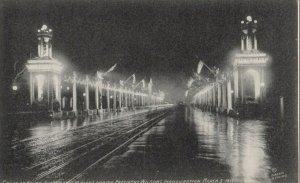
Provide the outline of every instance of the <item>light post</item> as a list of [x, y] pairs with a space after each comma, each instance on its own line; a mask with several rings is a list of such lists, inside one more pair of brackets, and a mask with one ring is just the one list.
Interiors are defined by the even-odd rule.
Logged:
[[[96, 75], [98, 80], [97, 82], [97, 86], [95, 87], [100, 87], [98, 88], [97, 88], [95, 92], [97, 102], [99, 99], [98, 93], [100, 88], [100, 114], [102, 112], [103, 106], [102, 107], [103, 103], [103, 99], [102, 94], [104, 76], [105, 76], [109, 73], [113, 71], [117, 65], [118, 64], [114, 64], [113, 66], [109, 68], [106, 72], [97, 71]], [[107, 90], [107, 107], [108, 113], [110, 109], [108, 108], [110, 107], [109, 102], [110, 102], [109, 97], [110, 99], [109, 94], [109, 90], [108, 88]], [[98, 105], [96, 101], [96, 103], [96, 104], [99, 109], [99, 102]], [[109, 83], [108, 84], [107, 82], [108, 86], [109, 89]]]
[[[16, 81], [20, 76], [22, 73], [23, 75], [23, 73], [26, 69], [27, 68], [23, 68], [19, 73], [17, 73], [13, 80], [12, 89], [15, 91], [19, 90], [18, 89], [18, 87]], [[16, 61], [14, 64], [14, 73], [16, 73], [16, 64], [20, 61]]]

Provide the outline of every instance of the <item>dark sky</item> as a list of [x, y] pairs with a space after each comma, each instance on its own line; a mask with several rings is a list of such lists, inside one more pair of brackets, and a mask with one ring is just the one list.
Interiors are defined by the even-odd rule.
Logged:
[[[93, 1], [89, 0], [75, 1], [58, 1], [52, 0], [36, 1], [13, 1], [5, 1], [2, 5], [2, 45], [4, 49], [3, 66], [7, 73], [11, 73], [15, 61], [20, 61], [20, 67], [29, 57], [37, 54], [37, 41], [34, 32], [44, 24], [50, 25], [54, 32], [53, 44], [54, 55], [65, 63], [67, 71], [77, 70], [83, 73], [94, 73], [98, 70], [106, 70], [115, 63], [119, 65], [110, 77], [127, 78], [131, 73], [136, 73], [138, 81], [146, 76], [147, 82], [152, 76], [155, 87], [166, 91], [173, 101], [180, 100], [183, 96], [188, 78], [196, 68], [198, 61], [197, 56], [210, 66], [225, 68], [229, 66], [228, 61], [230, 52], [240, 48], [240, 21], [248, 15], [252, 15], [259, 22], [258, 47], [272, 56], [274, 70], [279, 72], [278, 82], [282, 82], [296, 80], [295, 76], [297, 60], [297, 5], [296, 0], [196, 0], [187, 1], [181, 0], [143, 1], [139, 0], [133, 1]], [[11, 74], [6, 74], [5, 79], [9, 79]]]

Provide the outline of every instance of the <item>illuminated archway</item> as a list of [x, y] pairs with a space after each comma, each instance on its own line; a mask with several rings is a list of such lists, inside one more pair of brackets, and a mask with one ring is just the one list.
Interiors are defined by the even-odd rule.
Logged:
[[260, 83], [261, 77], [260, 79], [260, 74], [258, 71], [251, 69], [250, 69], [246, 71], [243, 78], [243, 84], [244, 82], [243, 90], [244, 98], [252, 98], [257, 102], [260, 96]]

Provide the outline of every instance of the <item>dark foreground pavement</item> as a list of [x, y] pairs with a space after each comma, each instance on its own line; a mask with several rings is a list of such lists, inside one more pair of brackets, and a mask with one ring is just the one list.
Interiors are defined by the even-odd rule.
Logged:
[[204, 112], [197, 109], [188, 108], [182, 106], [177, 108], [171, 115], [161, 120], [158, 124], [135, 141], [124, 151], [115, 156], [105, 163], [92, 168], [82, 177], [78, 180], [88, 181], [93, 180], [197, 180], [203, 182], [215, 181], [216, 182], [281, 182], [297, 182], [296, 177], [296, 166], [297, 162], [295, 154], [297, 148], [290, 145], [285, 144], [294, 137], [288, 137], [281, 127], [277, 127], [271, 122], [256, 120], [237, 120], [227, 117]]
[[103, 116], [92, 116], [81, 119], [80, 118], [50, 121], [39, 121], [29, 122], [24, 119], [13, 119], [6, 121], [8, 127], [1, 136], [1, 159], [0, 180], [11, 181], [66, 181], [72, 178], [98, 159], [101, 158], [118, 146], [142, 131], [147, 129], [157, 120], [161, 119], [167, 113], [169, 106], [148, 109], [131, 112], [127, 112]]
[[73, 181], [134, 180], [195, 180], [202, 183], [212, 182], [216, 183], [225, 182], [236, 182], [240, 183], [257, 182], [261, 183], [272, 182], [297, 182], [297, 149], [296, 145], [297, 135], [295, 129], [287, 128], [284, 122], [255, 120], [240, 120], [183, 106], [174, 108], [158, 109], [128, 115], [120, 114], [122, 116], [79, 120], [81, 119], [39, 122], [24, 128], [25, 121], [12, 123], [2, 137], [8, 144], [1, 143], [1, 157], [2, 161], [0, 173], [6, 176], [0, 178], [9, 181]]

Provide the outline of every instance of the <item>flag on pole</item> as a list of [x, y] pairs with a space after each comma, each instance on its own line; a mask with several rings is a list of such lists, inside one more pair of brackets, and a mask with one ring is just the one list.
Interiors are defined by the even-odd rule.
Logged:
[[200, 60], [198, 64], [197, 71], [197, 72], [199, 75], [201, 71], [204, 64], [201, 60]]
[[103, 77], [104, 73], [99, 71], [97, 71], [97, 76], [99, 79], [103, 79]]
[[188, 90], [186, 90], [185, 93], [185, 97], [189, 96], [188, 95]]
[[187, 86], [189, 89], [194, 81], [194, 79], [192, 78], [190, 78], [187, 84]]
[[123, 86], [124, 86], [124, 81], [122, 80], [120, 80], [120, 85]]
[[134, 85], [136, 81], [135, 74], [132, 75], [133, 79], [133, 83]]
[[105, 74], [107, 74], [112, 71], [114, 70], [117, 65], [118, 64], [114, 64], [108, 71], [107, 70]]

